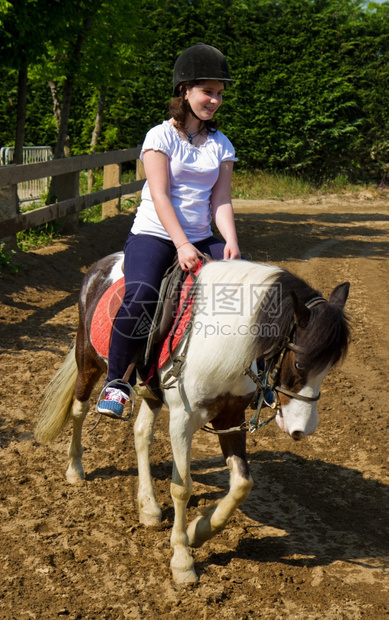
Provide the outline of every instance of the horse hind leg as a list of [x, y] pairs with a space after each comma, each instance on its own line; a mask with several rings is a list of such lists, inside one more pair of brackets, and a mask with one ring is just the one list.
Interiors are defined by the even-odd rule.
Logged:
[[83, 449], [81, 441], [83, 424], [86, 416], [90, 408], [89, 399], [93, 388], [102, 374], [102, 370], [90, 360], [87, 369], [84, 364], [79, 364], [79, 370], [76, 382], [75, 391], [75, 398], [72, 409], [71, 416], [73, 427], [73, 431], [71, 440], [68, 451], [68, 467], [66, 473], [67, 481], [72, 484], [83, 481], [85, 477], [82, 462]]
[[82, 464], [83, 447], [82, 446], [81, 439], [83, 423], [89, 410], [89, 400], [84, 402], [75, 399], [74, 402], [71, 415], [71, 419], [73, 424], [73, 431], [71, 440], [68, 451], [68, 467], [66, 473], [66, 478], [69, 483], [74, 484], [84, 480], [84, 470]]
[[253, 485], [253, 481], [249, 472], [246, 456], [246, 451], [245, 446], [246, 438], [244, 433], [219, 436], [220, 444], [230, 472], [230, 488], [228, 494], [217, 503], [207, 507], [199, 511], [198, 515], [189, 525], [187, 530], [189, 545], [194, 548], [200, 547], [204, 542], [210, 539], [225, 527], [228, 520], [242, 502], [246, 500], [249, 495]]

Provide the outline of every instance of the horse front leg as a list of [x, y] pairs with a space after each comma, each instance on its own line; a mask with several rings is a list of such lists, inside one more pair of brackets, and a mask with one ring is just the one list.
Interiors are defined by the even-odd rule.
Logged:
[[156, 418], [161, 408], [161, 404], [155, 400], [149, 399], [143, 399], [137, 418], [134, 425], [134, 435], [138, 466], [138, 497], [139, 521], [147, 526], [156, 526], [160, 524], [162, 515], [161, 509], [158, 506], [152, 482], [150, 466], [150, 447], [153, 440], [153, 431]]
[[228, 494], [217, 503], [207, 507], [201, 510], [196, 518], [189, 524], [187, 532], [190, 546], [195, 548], [200, 546], [224, 528], [228, 520], [242, 502], [246, 500], [249, 495], [253, 485], [253, 481], [250, 474], [246, 457], [246, 435], [243, 433], [228, 435], [220, 435], [219, 438], [223, 453], [230, 471], [230, 488]]
[[85, 418], [89, 410], [89, 400], [83, 402], [75, 399], [72, 410], [71, 418], [73, 423], [73, 432], [71, 442], [68, 451], [68, 467], [66, 473], [66, 477], [69, 483], [73, 484], [84, 480], [84, 470], [82, 464], [83, 447], [81, 443], [82, 429]]
[[174, 505], [174, 522], [171, 537], [171, 546], [173, 550], [173, 555], [170, 563], [174, 581], [180, 584], [193, 583], [198, 580], [194, 567], [194, 562], [188, 548], [188, 537], [186, 531], [186, 509], [193, 487], [193, 483], [190, 474], [190, 453], [193, 431], [189, 425], [189, 421], [184, 419], [186, 415], [181, 409], [175, 417], [171, 413], [170, 424], [170, 432], [173, 457], [173, 469], [171, 487], [171, 494]]

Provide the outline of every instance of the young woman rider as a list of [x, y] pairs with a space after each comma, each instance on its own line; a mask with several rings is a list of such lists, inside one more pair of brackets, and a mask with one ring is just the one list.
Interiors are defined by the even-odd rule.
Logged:
[[[170, 119], [153, 128], [147, 133], [140, 156], [143, 161], [147, 180], [142, 191], [141, 202], [125, 245], [124, 271], [126, 287], [124, 298], [114, 323], [110, 346], [105, 397], [98, 405], [98, 411], [115, 419], [122, 416], [125, 402], [129, 399], [126, 387], [114, 382], [123, 377], [129, 364], [136, 359], [137, 352], [145, 340], [157, 305], [159, 288], [164, 273], [173, 262], [176, 252], [182, 269], [194, 269], [203, 252], [215, 259], [239, 259], [240, 255], [231, 200], [231, 181], [235, 151], [230, 141], [218, 129], [214, 116], [221, 104], [225, 84], [232, 81], [225, 56], [217, 49], [201, 42], [182, 52], [174, 65], [173, 84], [175, 97], [170, 104]], [[221, 242], [212, 235], [210, 226], [212, 217], [225, 242]], [[129, 383], [134, 386], [136, 376], [134, 372]]]

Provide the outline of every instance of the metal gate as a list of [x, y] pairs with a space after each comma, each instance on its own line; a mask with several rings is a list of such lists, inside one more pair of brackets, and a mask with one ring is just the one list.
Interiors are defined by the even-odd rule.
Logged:
[[[18, 184], [18, 191], [19, 201], [22, 202], [32, 201], [40, 199], [48, 190], [50, 179], [48, 178], [42, 178], [40, 179], [32, 180]], [[51, 147], [45, 146], [30, 146], [28, 147], [23, 147], [23, 164], [35, 163], [47, 161], [53, 159], [52, 151]], [[0, 150], [0, 165], [4, 166], [12, 164], [14, 155], [14, 147], [2, 147]]]

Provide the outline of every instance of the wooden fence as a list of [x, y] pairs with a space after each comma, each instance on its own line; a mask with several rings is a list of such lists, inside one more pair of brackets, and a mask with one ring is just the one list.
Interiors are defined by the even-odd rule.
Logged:
[[[33, 164], [0, 166], [0, 239], [4, 239], [14, 235], [18, 232], [60, 218], [66, 217], [67, 231], [76, 232], [78, 225], [78, 212], [97, 204], [103, 203], [103, 217], [115, 215], [120, 211], [120, 200], [121, 196], [136, 192], [142, 188], [145, 181], [143, 169], [138, 160], [137, 163], [137, 180], [129, 183], [121, 184], [121, 169], [124, 162], [133, 161], [138, 159], [140, 152], [140, 147], [130, 149], [113, 151], [105, 153], [79, 156]], [[21, 214], [18, 207], [17, 184], [26, 181], [38, 179], [45, 177], [55, 177], [55, 194], [57, 199], [55, 203]], [[103, 167], [104, 173], [103, 190], [80, 196], [79, 191], [79, 177], [80, 171]]]

